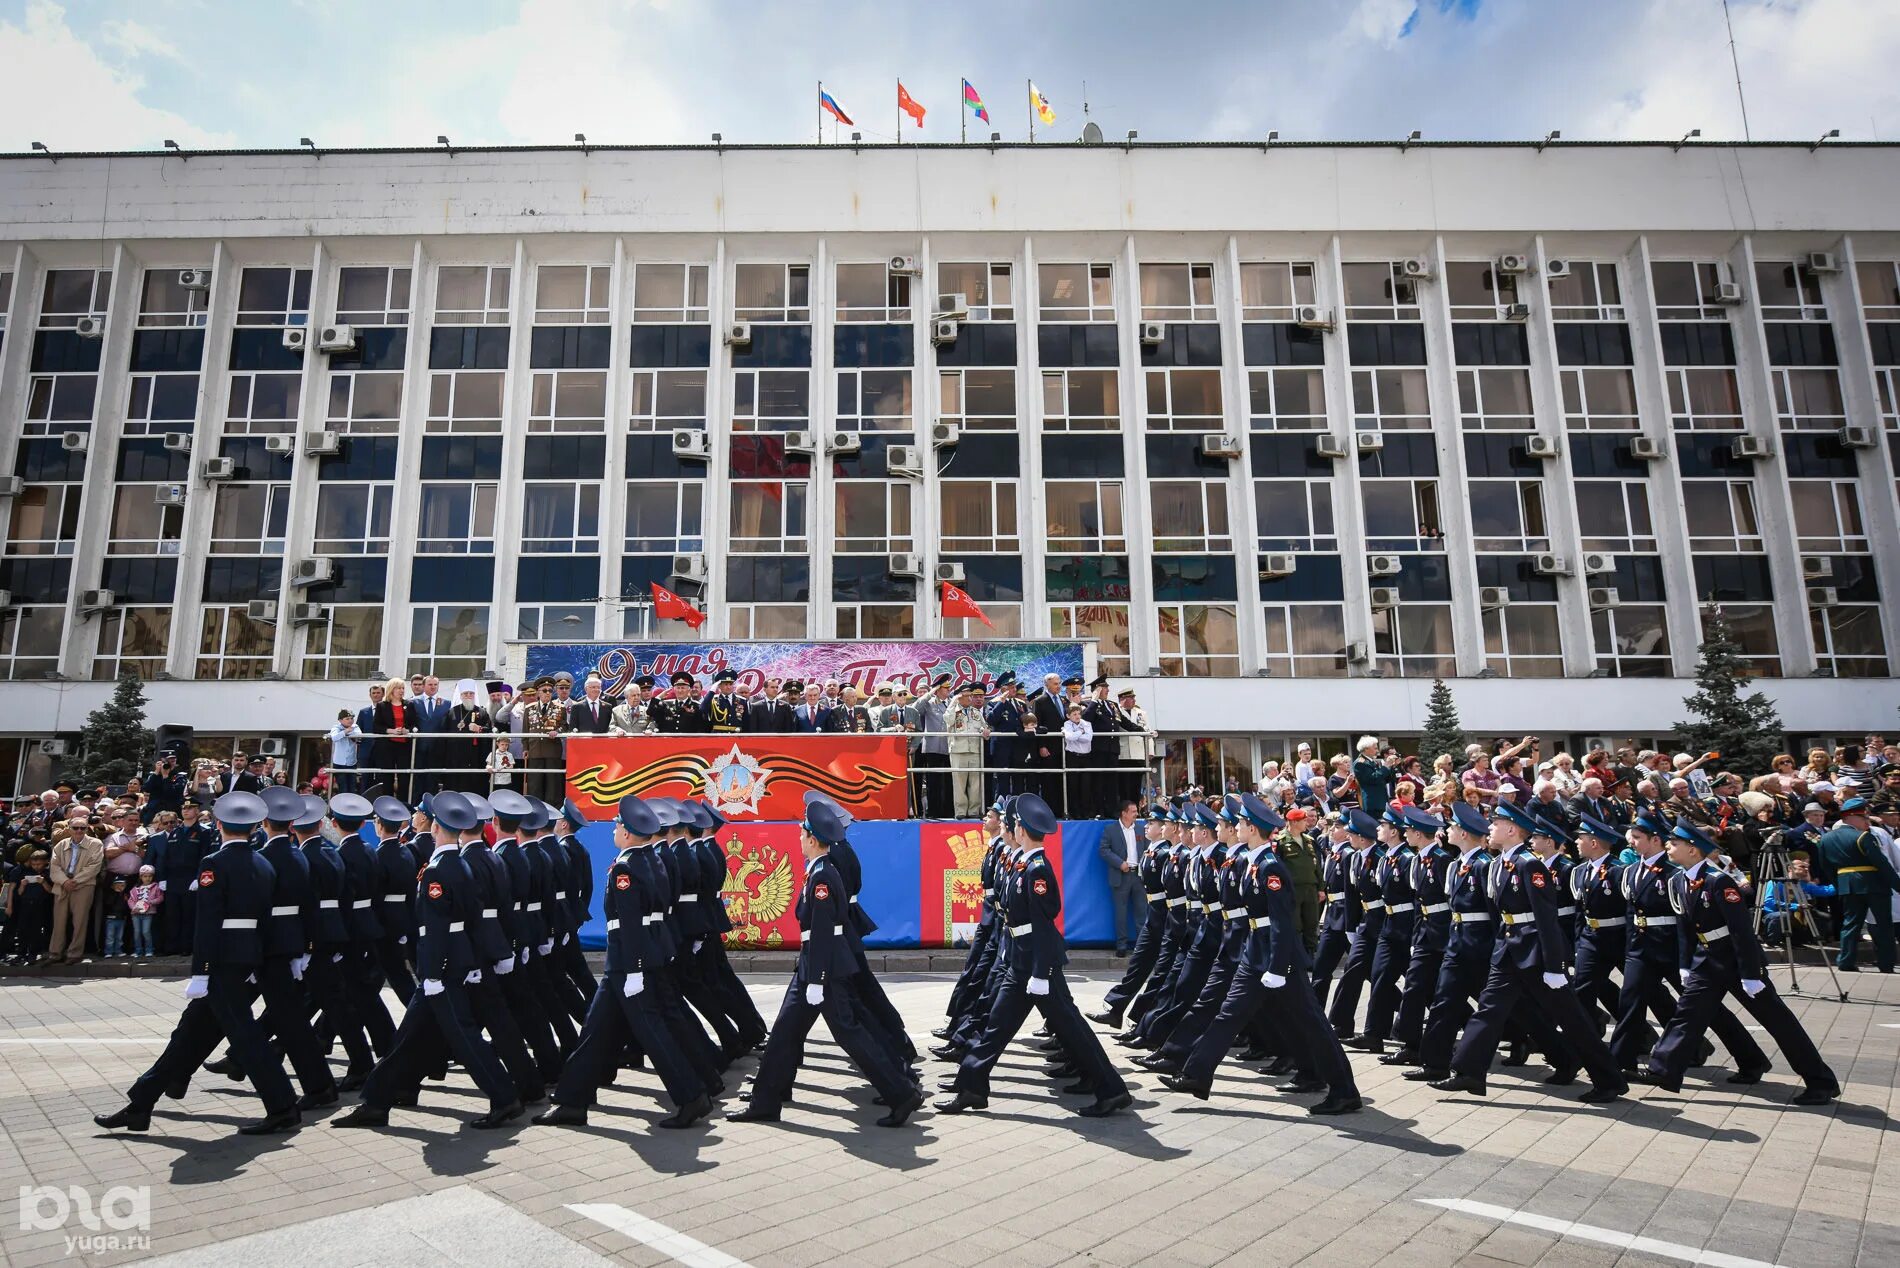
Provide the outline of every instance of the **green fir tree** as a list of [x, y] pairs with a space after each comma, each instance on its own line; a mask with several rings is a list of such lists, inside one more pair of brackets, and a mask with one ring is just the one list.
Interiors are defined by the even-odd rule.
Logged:
[[1463, 731], [1451, 690], [1442, 679], [1436, 679], [1431, 689], [1424, 731], [1420, 738], [1417, 753], [1428, 770], [1434, 758], [1442, 754], [1451, 754], [1458, 763], [1462, 764], [1464, 747], [1468, 741]]
[[1783, 745], [1782, 724], [1773, 703], [1758, 691], [1743, 695], [1741, 689], [1746, 676], [1733, 630], [1716, 610], [1704, 614], [1704, 634], [1696, 671], [1697, 689], [1683, 700], [1692, 717], [1675, 725], [1686, 750], [1693, 753], [1718, 752], [1721, 767], [1742, 772], [1765, 772]]
[[145, 721], [146, 700], [140, 679], [127, 671], [118, 680], [111, 699], [88, 716], [80, 737], [81, 784], [89, 788], [101, 785], [125, 785], [141, 773], [152, 748], [153, 736]]

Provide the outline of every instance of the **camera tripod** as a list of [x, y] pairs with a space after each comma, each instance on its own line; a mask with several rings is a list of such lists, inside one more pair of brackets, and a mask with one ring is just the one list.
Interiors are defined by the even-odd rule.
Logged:
[[1789, 978], [1788, 993], [1801, 994], [1794, 944], [1794, 927], [1797, 919], [1823, 952], [1823, 966], [1830, 977], [1835, 995], [1842, 1001], [1849, 999], [1832, 961], [1826, 957], [1826, 941], [1822, 938], [1809, 898], [1801, 883], [1790, 878], [1791, 864], [1789, 853], [1784, 846], [1765, 846], [1758, 858], [1754, 879], [1753, 922], [1759, 939], [1765, 915], [1770, 884], [1778, 885], [1785, 909], [1772, 916], [1781, 922], [1782, 949]]

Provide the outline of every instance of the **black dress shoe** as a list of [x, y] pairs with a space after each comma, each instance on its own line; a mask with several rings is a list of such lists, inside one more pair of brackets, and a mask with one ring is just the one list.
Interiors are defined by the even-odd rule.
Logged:
[[365, 1070], [349, 1069], [337, 1084], [338, 1091], [344, 1093], [351, 1093], [361, 1090], [367, 1082], [369, 1071]]
[[711, 1101], [707, 1096], [702, 1095], [678, 1107], [673, 1115], [661, 1120], [656, 1126], [667, 1129], [685, 1129], [709, 1113], [711, 1108]]
[[743, 1109], [725, 1114], [725, 1120], [735, 1122], [780, 1122], [780, 1112], [778, 1108], [765, 1105], [759, 1102], [751, 1102]]
[[1512, 1068], [1521, 1067], [1527, 1065], [1529, 1061], [1528, 1051], [1523, 1044], [1510, 1044], [1497, 1062], [1501, 1067]]
[[1180, 1074], [1182, 1062], [1161, 1052], [1155, 1052], [1133, 1058], [1133, 1064], [1156, 1073], [1171, 1074]]
[[1302, 1074], [1287, 1083], [1278, 1085], [1276, 1090], [1287, 1094], [1308, 1094], [1327, 1090], [1330, 1084], [1314, 1075], [1306, 1075]]
[[1101, 1012], [1086, 1014], [1087, 1020], [1115, 1031], [1122, 1029], [1123, 1021], [1121, 1014], [1106, 1010]]
[[965, 1091], [959, 1091], [950, 1100], [935, 1102], [935, 1108], [938, 1112], [946, 1114], [956, 1114], [972, 1109], [987, 1109], [987, 1098]]
[[1440, 1069], [1429, 1067], [1420, 1067], [1403, 1073], [1401, 1077], [1406, 1080], [1413, 1081], [1432, 1082], [1445, 1079], [1450, 1077], [1450, 1071], [1446, 1069]]
[[1163, 1086], [1172, 1091], [1190, 1095], [1199, 1100], [1208, 1100], [1211, 1093], [1211, 1084], [1193, 1081], [1183, 1075], [1165, 1075], [1160, 1080]]
[[1252, 1063], [1276, 1059], [1274, 1053], [1256, 1044], [1251, 1044], [1234, 1058], [1237, 1062], [1246, 1063]]
[[1838, 1087], [1826, 1088], [1806, 1087], [1792, 1099], [1791, 1104], [1806, 1106], [1814, 1106], [1825, 1105], [1839, 1098], [1840, 1092]]
[[940, 1060], [948, 1062], [959, 1062], [965, 1054], [965, 1049], [957, 1044], [947, 1043], [930, 1049], [932, 1056]]
[[1113, 1096], [1099, 1099], [1087, 1106], [1082, 1107], [1078, 1112], [1081, 1116], [1093, 1118], [1107, 1117], [1132, 1103], [1132, 1096], [1125, 1091]]
[[397, 1095], [391, 1100], [392, 1107], [413, 1108], [419, 1106], [419, 1091], [411, 1091]]
[[1087, 1095], [1094, 1096], [1097, 1090], [1094, 1083], [1086, 1079], [1082, 1079], [1061, 1088], [1059, 1094], [1067, 1096]]
[[1701, 1066], [1707, 1064], [1714, 1052], [1714, 1046], [1708, 1039], [1704, 1038], [1699, 1042], [1695, 1058], [1691, 1064], [1695, 1066]]
[[365, 1103], [358, 1104], [344, 1113], [330, 1119], [328, 1125], [333, 1128], [376, 1128], [388, 1126], [388, 1109]]
[[1139, 1040], [1139, 1033], [1134, 1030], [1128, 1030], [1111, 1036], [1111, 1041], [1123, 1046], [1132, 1046]]
[[1055, 1039], [1051, 1039], [1033, 1043], [1029, 1045], [1033, 1050], [1046, 1053], [1060, 1052], [1064, 1050], [1062, 1043]]
[[1278, 1077], [1293, 1073], [1296, 1067], [1294, 1059], [1288, 1056], [1277, 1056], [1264, 1068], [1263, 1073], [1270, 1077]]
[[1625, 1095], [1629, 1090], [1628, 1083], [1619, 1083], [1594, 1086], [1577, 1099], [1584, 1103], [1599, 1104], [1613, 1101]]
[[150, 1120], [149, 1111], [142, 1110], [129, 1105], [110, 1115], [96, 1115], [92, 1117], [96, 1125], [108, 1129], [124, 1129], [136, 1132], [143, 1132], [149, 1130]]
[[1056, 1079], [1068, 1079], [1075, 1078], [1080, 1072], [1079, 1067], [1072, 1062], [1058, 1065], [1049, 1065], [1044, 1068], [1044, 1072], [1048, 1077]]
[[467, 1127], [477, 1130], [490, 1130], [497, 1129], [521, 1116], [525, 1110], [518, 1100], [500, 1109], [482, 1115], [469, 1121]]
[[1410, 1047], [1403, 1047], [1398, 1050], [1380, 1057], [1380, 1063], [1384, 1065], [1395, 1066], [1416, 1065], [1419, 1059], [1419, 1055], [1415, 1049]]
[[1579, 1071], [1578, 1067], [1557, 1067], [1553, 1072], [1542, 1080], [1543, 1084], [1553, 1086], [1569, 1086], [1576, 1082]]
[[1427, 1086], [1442, 1092], [1463, 1092], [1481, 1096], [1486, 1095], [1486, 1081], [1481, 1077], [1459, 1074], [1455, 1074], [1447, 1078], [1431, 1081]]
[[245, 1076], [242, 1068], [233, 1055], [228, 1053], [223, 1057], [206, 1061], [202, 1067], [208, 1072], [224, 1075], [228, 1079], [235, 1082], [242, 1082]]
[[168, 1084], [163, 1090], [163, 1095], [169, 1099], [176, 1100], [182, 1100], [188, 1092], [189, 1088], [188, 1080]]
[[1760, 1082], [1762, 1077], [1773, 1068], [1771, 1063], [1765, 1062], [1759, 1065], [1744, 1066], [1726, 1078], [1725, 1082], [1732, 1085], [1752, 1085]]
[[584, 1107], [554, 1104], [530, 1120], [536, 1125], [583, 1126], [588, 1123], [588, 1112]]
[[1647, 1069], [1640, 1069], [1634, 1074], [1627, 1076], [1630, 1083], [1654, 1086], [1671, 1093], [1680, 1093], [1681, 1085], [1679, 1081], [1671, 1081]]
[[292, 1130], [300, 1124], [301, 1116], [294, 1104], [292, 1107], [267, 1115], [263, 1118], [247, 1124], [239, 1128], [239, 1134], [250, 1136], [258, 1136], [283, 1133]]
[[1052, 1036], [1053, 1032], [1049, 1026], [1046, 1024], [1034, 1031], [1032, 1037], [1039, 1039], [1048, 1038]]
[[921, 1092], [912, 1092], [905, 1095], [894, 1105], [890, 1107], [889, 1113], [875, 1121], [877, 1126], [890, 1128], [902, 1126], [912, 1113], [923, 1106], [924, 1098]]
[[1325, 1100], [1308, 1108], [1309, 1115], [1322, 1116], [1344, 1115], [1360, 1111], [1363, 1107], [1362, 1099], [1357, 1095], [1344, 1095], [1329, 1093]]
[[296, 1102], [296, 1109], [301, 1112], [324, 1108], [338, 1103], [340, 1099], [338, 1090], [334, 1086], [325, 1093], [307, 1093]]
[[948, 1039], [952, 1029], [946, 1025], [934, 1029], [930, 1032], [933, 1037], [942, 1040]]
[[1362, 1034], [1349, 1040], [1342, 1041], [1344, 1048], [1376, 1055], [1384, 1052], [1384, 1041], [1366, 1034]]

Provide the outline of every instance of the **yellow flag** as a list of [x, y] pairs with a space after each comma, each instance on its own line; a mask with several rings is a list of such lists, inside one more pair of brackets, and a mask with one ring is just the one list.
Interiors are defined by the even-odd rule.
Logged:
[[1029, 86], [1030, 103], [1040, 122], [1046, 125], [1056, 122], [1056, 116], [1048, 101], [1036, 88], [1032, 81]]

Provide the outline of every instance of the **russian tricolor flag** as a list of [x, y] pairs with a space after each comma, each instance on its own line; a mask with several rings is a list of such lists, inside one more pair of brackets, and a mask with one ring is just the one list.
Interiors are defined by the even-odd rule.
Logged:
[[853, 120], [848, 117], [828, 91], [823, 90], [821, 86], [820, 91], [820, 107], [848, 126], [853, 125]]

